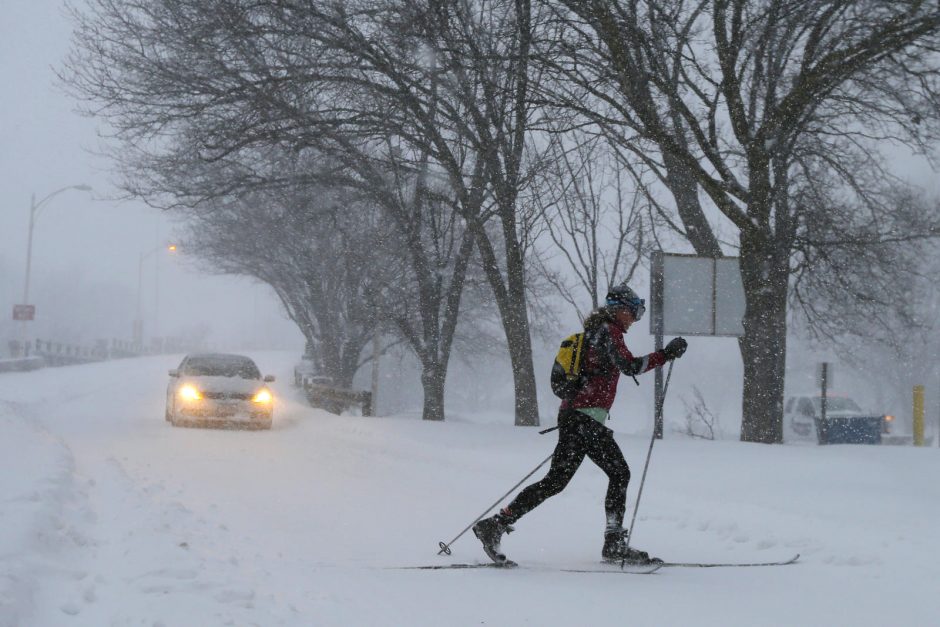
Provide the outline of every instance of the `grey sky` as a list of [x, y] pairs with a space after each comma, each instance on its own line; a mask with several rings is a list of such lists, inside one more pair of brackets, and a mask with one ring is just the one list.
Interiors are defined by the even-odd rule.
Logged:
[[[71, 26], [59, 0], [2, 0], [0, 35], [0, 253], [0, 355], [4, 355], [12, 330], [12, 304], [22, 301], [30, 200], [34, 192], [38, 200], [61, 187], [78, 184], [92, 185], [94, 193], [70, 190], [58, 195], [39, 212], [33, 242], [33, 268], [30, 299], [37, 307], [36, 334], [63, 341], [95, 337], [106, 334], [129, 340], [136, 307], [140, 256], [171, 239], [173, 227], [168, 217], [139, 203], [99, 200], [115, 196], [107, 160], [91, 153], [99, 148], [95, 121], [74, 114], [75, 102], [56, 86], [53, 70], [68, 51]], [[228, 347], [251, 344], [303, 345], [299, 335], [285, 319], [271, 291], [247, 281], [201, 274], [182, 258], [161, 257], [158, 252], [145, 258], [141, 293], [146, 336], [171, 334], [201, 324], [212, 324], [211, 340]]]

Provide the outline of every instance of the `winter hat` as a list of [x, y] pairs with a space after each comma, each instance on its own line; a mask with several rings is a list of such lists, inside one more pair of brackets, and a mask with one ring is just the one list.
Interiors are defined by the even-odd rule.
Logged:
[[645, 300], [641, 298], [625, 283], [610, 287], [606, 299], [606, 306], [609, 308], [627, 308], [631, 313], [634, 319], [639, 321], [645, 312]]

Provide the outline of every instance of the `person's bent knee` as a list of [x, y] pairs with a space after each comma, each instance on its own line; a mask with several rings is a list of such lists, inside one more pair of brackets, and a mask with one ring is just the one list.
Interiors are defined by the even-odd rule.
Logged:
[[610, 482], [624, 487], [625, 488], [629, 483], [631, 475], [629, 467], [625, 466], [618, 469], [609, 475]]
[[558, 494], [563, 491], [570, 481], [571, 477], [569, 476], [559, 476], [545, 482], [543, 489], [547, 496], [553, 496]]

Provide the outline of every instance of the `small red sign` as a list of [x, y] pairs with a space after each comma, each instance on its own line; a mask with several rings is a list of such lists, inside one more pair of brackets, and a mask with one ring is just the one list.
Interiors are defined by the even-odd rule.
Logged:
[[13, 320], [22, 321], [34, 320], [35, 314], [35, 305], [30, 305], [18, 304], [13, 306]]

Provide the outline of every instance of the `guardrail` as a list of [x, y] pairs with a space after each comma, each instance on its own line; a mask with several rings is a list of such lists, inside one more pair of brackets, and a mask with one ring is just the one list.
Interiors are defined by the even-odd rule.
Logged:
[[59, 342], [45, 341], [37, 339], [34, 343], [33, 355], [42, 358], [48, 366], [72, 365], [105, 360], [109, 358], [109, 352], [99, 346], [92, 347], [73, 345]]
[[35, 357], [42, 357], [47, 359], [47, 365], [60, 365], [80, 363], [125, 357], [137, 356], [149, 353], [141, 346], [129, 341], [114, 339], [110, 340], [98, 340], [94, 346], [80, 345], [37, 338], [23, 342], [15, 340], [10, 342], [10, 353], [20, 359]]
[[[196, 348], [175, 338], [160, 338], [160, 342], [154, 342], [149, 348], [131, 341], [115, 339], [97, 341], [94, 346], [85, 346], [40, 339], [22, 342], [15, 340], [9, 343], [10, 353], [16, 357], [0, 360], [0, 373], [33, 370], [43, 367], [73, 365], [116, 359], [138, 357], [148, 355], [182, 352], [189, 352]], [[205, 347], [197, 347], [201, 350]]]

